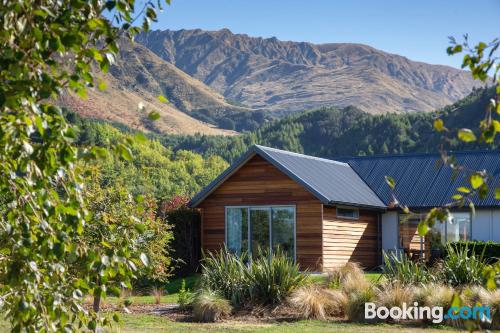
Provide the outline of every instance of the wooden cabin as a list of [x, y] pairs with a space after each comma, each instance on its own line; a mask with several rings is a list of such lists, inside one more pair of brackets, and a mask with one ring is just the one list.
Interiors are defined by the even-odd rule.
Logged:
[[[452, 212], [446, 224], [437, 223], [425, 238], [418, 235], [417, 226], [429, 209], [447, 202], [456, 188], [467, 182], [466, 176], [451, 177], [452, 172], [442, 165], [436, 169], [439, 154], [418, 154], [348, 158], [341, 162], [255, 145], [245, 154], [192, 199], [188, 205], [200, 209], [202, 217], [202, 248], [206, 251], [219, 250], [224, 244], [235, 253], [246, 252], [255, 257], [262, 250], [274, 252], [280, 249], [290, 255], [304, 269], [315, 272], [324, 272], [348, 262], [356, 262], [366, 269], [374, 269], [382, 264], [382, 251], [407, 255], [417, 260], [430, 258], [432, 249], [450, 241], [472, 239], [500, 241], [500, 200], [496, 200], [493, 193], [483, 200], [475, 199], [476, 215], [461, 209]], [[485, 170], [495, 175], [500, 174], [500, 152], [455, 153], [457, 160], [473, 170]], [[383, 178], [387, 175], [396, 179], [396, 194], [401, 203], [420, 213], [409, 217], [396, 207], [392, 207], [393, 194]], [[500, 187], [499, 179], [491, 187]]]

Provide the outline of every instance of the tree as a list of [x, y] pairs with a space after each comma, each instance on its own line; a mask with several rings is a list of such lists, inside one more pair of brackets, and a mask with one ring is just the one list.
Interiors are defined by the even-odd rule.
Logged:
[[[104, 90], [104, 84], [92, 73], [95, 67], [106, 72], [118, 52], [118, 38], [131, 38], [140, 28], [134, 25], [139, 18], [145, 31], [156, 18], [156, 10], [161, 9], [160, 2], [147, 1], [143, 3], [131, 0], [97, 1], [70, 0], [2, 1], [0, 8], [0, 194], [7, 204], [0, 211], [0, 276], [2, 284], [0, 301], [14, 332], [36, 332], [77, 331], [85, 327], [95, 330], [99, 324], [108, 324], [108, 318], [100, 318], [82, 307], [82, 298], [87, 294], [99, 294], [106, 289], [107, 280], [115, 272], [103, 269], [100, 284], [94, 282], [93, 267], [117, 260], [125, 262], [122, 275], [133, 277], [134, 267], [125, 250], [114, 258], [96, 257], [82, 240], [89, 217], [82, 192], [84, 185], [77, 160], [98, 157], [104, 153], [102, 149], [94, 148], [77, 150], [74, 145], [75, 130], [67, 124], [60, 110], [52, 104], [63, 89], [70, 89], [85, 98], [85, 87], [94, 86]], [[113, 147], [124, 159], [131, 159], [131, 154], [126, 142], [120, 142]], [[75, 275], [70, 273], [77, 262], [82, 267]], [[110, 19], [103, 17], [106, 12]]]
[[[88, 185], [84, 192], [84, 196], [88, 203], [88, 208], [91, 213], [91, 217], [82, 237], [90, 255], [101, 258], [100, 262], [91, 267], [91, 273], [94, 283], [101, 289], [99, 293], [94, 293], [93, 311], [98, 312], [100, 308], [101, 297], [105, 297], [109, 293], [119, 296], [121, 287], [131, 288], [131, 278], [127, 272], [129, 265], [133, 268], [148, 263], [150, 264], [144, 270], [133, 269], [135, 277], [139, 277], [157, 281], [166, 281], [170, 275], [171, 270], [170, 265], [169, 247], [172, 236], [169, 225], [156, 217], [156, 200], [150, 196], [140, 198], [138, 203], [120, 183], [114, 183], [107, 186], [102, 181], [99, 170], [93, 167], [89, 170], [90, 175], [87, 179]], [[103, 278], [106, 279], [106, 290], [103, 286]], [[121, 257], [125, 260], [112, 260]], [[83, 269], [81, 266], [77, 266], [77, 270]]]

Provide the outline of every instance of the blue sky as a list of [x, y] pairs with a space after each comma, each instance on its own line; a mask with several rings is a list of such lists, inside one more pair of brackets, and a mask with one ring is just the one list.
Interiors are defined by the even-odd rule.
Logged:
[[206, 30], [215, 30], [227, 28], [236, 33], [243, 33], [253, 36], [270, 37], [274, 36], [282, 40], [305, 41], [316, 43], [339, 42], [350, 42], [366, 44], [388, 52], [403, 55], [411, 59], [436, 64], [443, 64], [458, 67], [460, 63], [460, 57], [448, 57], [445, 51], [448, 44], [448, 36], [461, 36], [467, 32], [473, 41], [481, 40], [488, 41], [500, 36], [500, 0], [398, 0], [311, 0], [307, 1], [289, 0], [172, 0], [171, 6], [167, 6], [159, 16], [159, 22], [153, 25], [151, 29], [181, 29], [200, 28]]

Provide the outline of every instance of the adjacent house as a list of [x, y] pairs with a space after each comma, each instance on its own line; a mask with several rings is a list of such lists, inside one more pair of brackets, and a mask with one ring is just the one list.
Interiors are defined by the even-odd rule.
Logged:
[[[372, 269], [381, 264], [382, 250], [404, 252], [412, 256], [424, 257], [429, 256], [444, 243], [461, 239], [500, 240], [500, 200], [496, 200], [492, 192], [483, 200], [475, 199], [476, 212], [473, 216], [469, 209], [456, 209], [447, 223], [437, 224], [425, 238], [419, 237], [416, 228], [422, 216], [414, 215], [410, 218], [396, 208], [392, 208], [393, 194], [383, 178], [387, 175], [393, 177], [397, 185], [394, 193], [400, 202], [423, 215], [431, 208], [449, 202], [457, 187], [467, 184], [467, 179], [463, 174], [453, 175], [451, 169], [439, 163], [440, 157], [436, 154], [422, 154], [347, 158], [340, 161], [326, 159], [255, 145], [190, 201], [190, 206], [200, 209], [202, 217], [202, 248], [207, 251], [220, 249], [224, 244], [237, 254], [245, 251], [256, 256], [260, 250], [275, 251], [279, 248], [295, 259], [302, 268], [312, 271], [324, 271], [351, 261], [357, 262], [367, 269]], [[455, 152], [459, 164], [473, 170], [486, 170], [491, 176], [491, 188], [500, 187], [500, 151], [486, 152]]]

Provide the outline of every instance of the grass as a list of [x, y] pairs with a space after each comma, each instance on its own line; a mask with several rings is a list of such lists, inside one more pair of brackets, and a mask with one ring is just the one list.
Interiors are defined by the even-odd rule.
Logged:
[[[110, 332], [117, 333], [141, 333], [145, 332], [152, 333], [169, 332], [176, 333], [195, 332], [193, 333], [220, 332], [234, 333], [245, 332], [260, 332], [273, 333], [298, 332], [302, 333], [325, 332], [353, 333], [363, 331], [367, 332], [382, 333], [410, 332], [418, 333], [423, 332], [443, 332], [443, 328], [439, 327], [435, 328], [422, 328], [400, 325], [376, 324], [361, 324], [325, 321], [307, 320], [295, 322], [269, 323], [237, 322], [234, 321], [228, 322], [204, 324], [200, 323], [195, 323], [175, 322], [163, 317], [148, 315], [122, 315], [123, 322], [120, 327], [117, 327]], [[450, 330], [450, 328], [444, 328], [444, 330]]]
[[[182, 280], [183, 278], [176, 278], [171, 281], [165, 285], [166, 294], [161, 297], [161, 303], [176, 303], [178, 298], [178, 293], [181, 287]], [[146, 295], [142, 296], [131, 296], [126, 298], [133, 302], [131, 303], [137, 305], [142, 304], [155, 304], [155, 298], [151, 295]], [[192, 275], [184, 278], [186, 283], [186, 289], [193, 291], [196, 285], [199, 280], [199, 275]], [[375, 282], [381, 277], [381, 273], [368, 272], [364, 274], [368, 281]], [[311, 281], [317, 283], [322, 283], [325, 279], [325, 275], [311, 275]], [[116, 297], [107, 297], [105, 303], [114, 304], [121, 303], [123, 299]]]
[[[164, 287], [165, 295], [161, 297], [161, 303], [176, 303], [178, 298], [178, 293], [181, 287], [182, 281], [184, 278], [186, 282], [186, 289], [193, 291], [199, 279], [199, 275], [193, 275], [183, 278], [178, 278], [174, 279], [168, 283]], [[155, 300], [154, 296], [150, 295], [138, 295], [134, 296], [126, 297], [126, 299], [132, 302], [132, 304], [138, 305], [141, 304], [154, 304]], [[113, 304], [121, 303], [123, 300], [122, 298], [114, 297], [107, 297], [104, 302], [106, 303]]]

